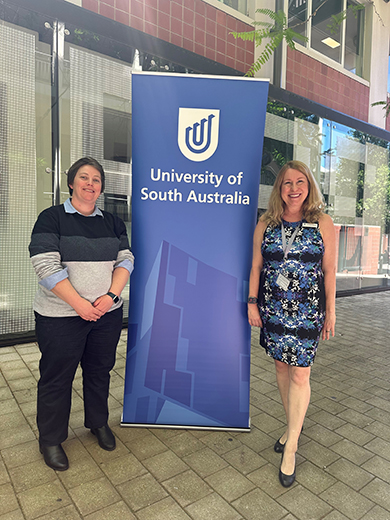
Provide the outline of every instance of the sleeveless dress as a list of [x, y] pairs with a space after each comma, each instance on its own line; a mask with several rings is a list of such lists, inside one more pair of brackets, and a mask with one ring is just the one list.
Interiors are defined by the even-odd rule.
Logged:
[[[263, 259], [263, 267], [260, 280], [259, 302], [260, 314], [263, 324], [260, 336], [260, 343], [270, 357], [293, 366], [309, 367], [313, 364], [319, 340], [325, 317], [325, 297], [322, 267], [322, 259], [324, 252], [324, 245], [318, 225], [314, 227], [302, 227], [302, 222], [289, 223], [283, 220], [287, 244], [296, 227], [300, 227], [285, 262], [283, 258], [283, 251], [281, 226], [273, 228], [269, 226], [265, 230], [263, 242], [261, 248]], [[281, 288], [277, 283], [278, 276], [281, 272], [285, 274], [289, 281], [288, 287]]]

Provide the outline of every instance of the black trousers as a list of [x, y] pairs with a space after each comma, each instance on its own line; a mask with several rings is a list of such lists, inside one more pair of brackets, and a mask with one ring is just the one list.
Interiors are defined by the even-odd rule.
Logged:
[[123, 309], [122, 307], [104, 315], [95, 322], [88, 322], [79, 317], [46, 317], [35, 313], [37, 339], [42, 356], [40, 362], [40, 378], [38, 384], [37, 421], [40, 444], [49, 446], [61, 444], [67, 438], [71, 403], [72, 385], [77, 367], [81, 363], [83, 378], [84, 415], [84, 423], [87, 428], [98, 428], [106, 424], [108, 419], [108, 401], [110, 372], [115, 363], [116, 349], [121, 334]]

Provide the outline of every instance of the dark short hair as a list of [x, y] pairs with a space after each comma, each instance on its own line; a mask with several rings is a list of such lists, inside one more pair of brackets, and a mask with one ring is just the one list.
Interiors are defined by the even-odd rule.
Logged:
[[75, 176], [80, 168], [85, 165], [89, 165], [95, 168], [100, 173], [101, 177], [101, 193], [103, 193], [105, 185], [105, 176], [103, 168], [99, 162], [90, 156], [81, 158], [71, 165], [68, 171], [67, 176], [67, 183], [69, 190], [71, 196], [74, 190], [69, 186], [74, 183]]

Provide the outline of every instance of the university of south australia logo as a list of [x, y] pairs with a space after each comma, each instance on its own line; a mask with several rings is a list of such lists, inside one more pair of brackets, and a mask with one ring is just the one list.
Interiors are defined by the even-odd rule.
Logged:
[[178, 133], [178, 143], [180, 150], [185, 157], [192, 161], [199, 162], [209, 159], [215, 152], [218, 146], [220, 110], [214, 109], [179, 108]]

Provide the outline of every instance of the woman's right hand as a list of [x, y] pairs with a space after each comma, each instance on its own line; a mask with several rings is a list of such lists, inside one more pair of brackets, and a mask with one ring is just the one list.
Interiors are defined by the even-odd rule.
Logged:
[[262, 327], [262, 322], [257, 304], [248, 304], [248, 319], [249, 323], [251, 326]]
[[[259, 291], [261, 273], [263, 265], [263, 259], [261, 249], [265, 228], [266, 230], [266, 225], [263, 221], [259, 220], [254, 233], [253, 242], [253, 255], [252, 264], [249, 281], [249, 296], [258, 295]], [[260, 317], [259, 309], [257, 303], [247, 303], [248, 311], [248, 319], [250, 326], [263, 327], [262, 321]]]
[[105, 313], [94, 307], [90, 302], [79, 295], [70, 282], [68, 277], [59, 282], [51, 289], [53, 293], [71, 306], [81, 318], [87, 321], [96, 321]]
[[87, 299], [81, 298], [77, 304], [74, 308], [78, 315], [83, 319], [87, 321], [97, 321], [104, 313], [99, 310], [92, 305]]

